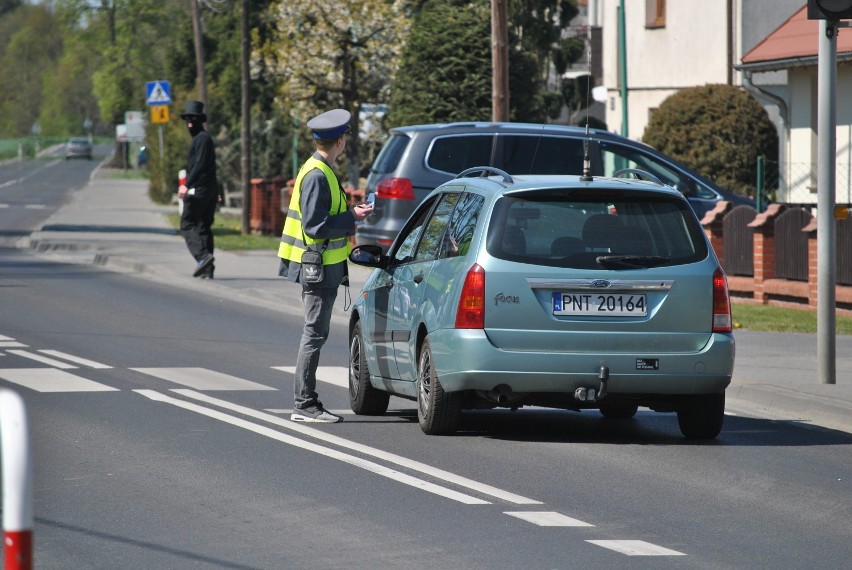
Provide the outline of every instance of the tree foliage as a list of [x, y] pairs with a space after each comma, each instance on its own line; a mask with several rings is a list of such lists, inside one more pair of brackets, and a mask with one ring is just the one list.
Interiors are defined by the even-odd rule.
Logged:
[[[271, 5], [268, 17], [275, 22], [275, 33], [262, 48], [265, 62], [280, 78], [278, 104], [282, 113], [293, 116], [301, 125], [316, 114], [334, 108], [342, 108], [352, 112], [352, 131], [359, 133], [359, 112], [363, 103], [381, 103], [385, 101], [385, 87], [396, 69], [400, 47], [407, 33], [406, 3], [401, 0], [284, 0]], [[358, 136], [352, 136], [346, 148], [348, 184], [358, 187], [360, 165]]]
[[[491, 6], [488, 0], [426, 0], [416, 15], [402, 55], [399, 71], [391, 84], [390, 107], [385, 126], [422, 123], [473, 120], [490, 120], [492, 116]], [[509, 0], [509, 113], [511, 121], [540, 122], [558, 116], [565, 100], [561, 92], [548, 92], [547, 85], [552, 69], [560, 74], [573, 62], [582, 56], [584, 49], [582, 40], [563, 37], [563, 29], [577, 13], [575, 2], [552, 0]]]
[[682, 90], [667, 98], [653, 114], [643, 135], [643, 141], [690, 167], [723, 187], [743, 195], [754, 193], [756, 161], [760, 155], [775, 161], [778, 157], [778, 134], [766, 111], [752, 95], [736, 87], [728, 85], [706, 85]]

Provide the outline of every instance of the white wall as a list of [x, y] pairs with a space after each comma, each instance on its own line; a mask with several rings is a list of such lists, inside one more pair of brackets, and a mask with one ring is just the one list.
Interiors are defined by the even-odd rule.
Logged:
[[[666, 2], [666, 27], [656, 29], [646, 28], [646, 2], [642, 0], [624, 0], [627, 55], [628, 117], [628, 137], [640, 139], [648, 122], [650, 110], [659, 106], [665, 98], [681, 88], [728, 82], [727, 0], [684, 0]], [[622, 116], [618, 39], [618, 22], [617, 11], [621, 0], [603, 0], [604, 83], [607, 88], [608, 100], [606, 104], [607, 124], [612, 131], [621, 132]]]

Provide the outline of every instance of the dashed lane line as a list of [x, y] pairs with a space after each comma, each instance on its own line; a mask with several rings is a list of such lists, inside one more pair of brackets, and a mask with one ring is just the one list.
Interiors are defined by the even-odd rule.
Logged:
[[10, 354], [13, 354], [48, 365], [61, 370], [74, 369], [78, 366], [73, 365], [51, 358], [23, 350], [15, 349], [7, 350]]
[[557, 512], [549, 511], [507, 511], [503, 513], [540, 526], [553, 527], [594, 527], [594, 525], [567, 516]]
[[331, 444], [398, 465], [465, 488], [515, 504], [543, 504], [539, 501], [525, 497], [485, 484], [467, 478], [399, 455], [368, 446], [266, 413], [186, 389], [176, 389], [172, 391], [183, 396], [217, 406], [273, 424]]
[[87, 359], [75, 356], [55, 350], [38, 350], [38, 352], [84, 366], [96, 369], [111, 369], [111, 366]]
[[62, 370], [51, 368], [28, 368], [24, 369], [0, 369], [0, 378], [38, 392], [96, 392], [119, 391], [118, 389], [83, 378]]
[[428, 492], [469, 505], [491, 504], [488, 501], [428, 482], [362, 458], [285, 434], [268, 427], [250, 422], [246, 420], [189, 402], [170, 397], [153, 390], [135, 390], [133, 391], [152, 400], [176, 406], [251, 431], [260, 435], [358, 467], [379, 475]]
[[587, 542], [630, 556], [685, 556], [687, 554], [659, 546], [640, 540], [587, 540]]

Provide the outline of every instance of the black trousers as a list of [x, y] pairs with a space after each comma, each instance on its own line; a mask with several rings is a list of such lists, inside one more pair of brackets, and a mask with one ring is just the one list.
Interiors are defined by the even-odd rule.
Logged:
[[180, 224], [180, 229], [191, 254], [198, 262], [214, 252], [214, 240], [211, 227], [213, 223], [217, 202], [216, 194], [212, 196], [188, 196], [184, 201]]

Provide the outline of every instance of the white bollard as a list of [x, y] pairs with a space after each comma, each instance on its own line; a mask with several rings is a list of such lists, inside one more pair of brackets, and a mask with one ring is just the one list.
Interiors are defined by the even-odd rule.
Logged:
[[33, 492], [32, 473], [32, 460], [26, 410], [23, 400], [16, 392], [0, 388], [0, 435], [3, 484], [2, 495], [3, 514], [4, 566], [5, 570], [31, 570], [33, 566], [32, 555], [33, 540], [32, 535], [33, 520], [32, 497]]

